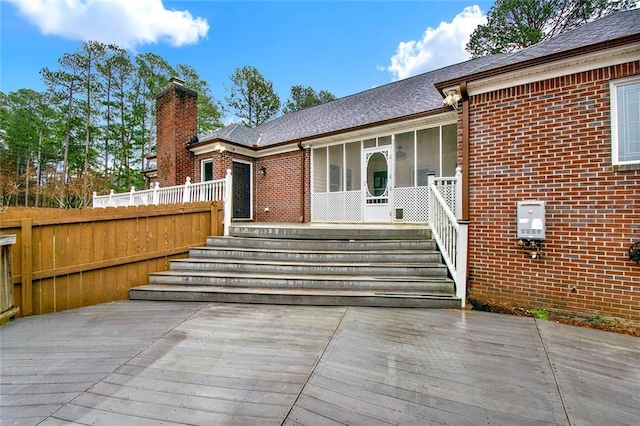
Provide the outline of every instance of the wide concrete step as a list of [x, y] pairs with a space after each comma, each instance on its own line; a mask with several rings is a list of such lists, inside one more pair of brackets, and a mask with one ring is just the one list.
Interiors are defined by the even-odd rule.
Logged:
[[330, 306], [365, 306], [388, 307], [423, 308], [459, 308], [461, 301], [457, 298], [448, 294], [433, 294], [417, 292], [388, 292], [347, 290], [284, 289], [274, 288], [250, 287], [237, 289], [224, 286], [208, 286], [188, 287], [177, 285], [150, 285], [133, 288], [129, 291], [131, 300], [185, 301], [274, 304]]
[[190, 248], [189, 258], [170, 261], [170, 271], [149, 274], [149, 285], [131, 288], [130, 299], [289, 304], [451, 308], [460, 308], [461, 300], [455, 297], [455, 288], [429, 230], [426, 226], [306, 224], [278, 224], [234, 223], [229, 237], [208, 237], [204, 247]]
[[293, 261], [245, 260], [232, 258], [208, 259], [189, 259], [172, 260], [170, 264], [170, 270], [174, 272], [188, 272], [197, 271], [247, 273], [268, 275], [272, 274], [323, 275], [346, 275], [350, 276], [365, 275], [385, 277], [390, 276], [447, 276], [448, 271], [445, 265], [434, 263], [392, 263], [352, 262], [346, 263], [342, 262], [322, 263], [313, 262]]
[[308, 224], [300, 225], [296, 224], [248, 223], [246, 224], [232, 224], [230, 228], [230, 235], [234, 237], [313, 240], [400, 240], [431, 239], [430, 229], [424, 225], [348, 225], [339, 226], [334, 224]]
[[288, 262], [295, 261], [325, 263], [338, 262], [349, 263], [353, 262], [368, 263], [428, 263], [441, 262], [441, 254], [434, 250], [345, 250], [341, 251], [321, 250], [315, 249], [311, 250], [293, 249], [292, 250], [230, 247], [194, 247], [189, 250], [189, 259], [248, 259], [256, 261], [277, 261]]
[[454, 294], [454, 284], [448, 277], [434, 277], [414, 276], [392, 277], [349, 275], [318, 275], [308, 274], [304, 275], [277, 273], [270, 274], [258, 273], [243, 273], [191, 271], [187, 273], [179, 271], [156, 272], [150, 275], [150, 284], [165, 285], [196, 286], [215, 286], [242, 287], [246, 288], [255, 287], [305, 290], [314, 289], [337, 290], [364, 290], [378, 292], [399, 291], [417, 292], [427, 294]]
[[371, 240], [343, 240], [319, 239], [311, 242], [307, 240], [280, 238], [259, 238], [237, 237], [208, 237], [206, 241], [206, 246], [214, 248], [234, 248], [257, 249], [272, 250], [337, 251], [362, 251], [375, 250], [384, 251], [407, 250], [416, 250], [435, 251], [437, 248], [435, 241], [431, 239], [411, 239], [403, 240], [393, 239]]

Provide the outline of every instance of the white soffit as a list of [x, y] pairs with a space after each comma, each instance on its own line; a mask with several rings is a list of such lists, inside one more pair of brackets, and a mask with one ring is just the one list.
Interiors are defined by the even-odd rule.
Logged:
[[580, 56], [543, 64], [474, 81], [468, 81], [468, 94], [472, 96], [540, 81], [619, 64], [640, 60], [640, 44], [634, 44], [603, 51], [595, 52]]

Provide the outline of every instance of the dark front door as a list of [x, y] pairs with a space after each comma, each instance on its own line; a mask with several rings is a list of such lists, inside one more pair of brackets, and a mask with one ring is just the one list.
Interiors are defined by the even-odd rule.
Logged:
[[237, 162], [233, 162], [233, 219], [251, 219], [251, 165], [249, 164]]

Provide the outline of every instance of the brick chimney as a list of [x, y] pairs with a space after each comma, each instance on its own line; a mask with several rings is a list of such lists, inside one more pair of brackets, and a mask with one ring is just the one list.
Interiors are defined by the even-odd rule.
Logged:
[[184, 184], [187, 177], [193, 178], [194, 167], [192, 155], [186, 146], [192, 138], [197, 135], [197, 93], [185, 87], [183, 81], [173, 76], [170, 82], [170, 87], [156, 96], [157, 144], [157, 161], [158, 181], [161, 187], [180, 185]]

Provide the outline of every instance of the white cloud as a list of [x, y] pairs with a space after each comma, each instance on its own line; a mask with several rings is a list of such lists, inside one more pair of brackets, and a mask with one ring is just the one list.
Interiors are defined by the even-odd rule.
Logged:
[[176, 46], [196, 43], [201, 37], [205, 37], [210, 27], [205, 19], [198, 17], [194, 18], [189, 11], [166, 10], [161, 0], [7, 0], [16, 6], [21, 14], [40, 29], [43, 34], [60, 36], [68, 39], [86, 41], [91, 40], [116, 44], [124, 48], [132, 48], [145, 44], [163, 42]]
[[467, 7], [450, 22], [441, 22], [437, 28], [427, 28], [422, 39], [400, 42], [395, 54], [391, 58], [391, 64], [380, 69], [392, 73], [395, 79], [401, 79], [442, 67], [467, 60], [471, 57], [465, 50], [465, 46], [469, 40], [471, 34], [479, 24], [486, 24], [486, 17], [477, 5]]

